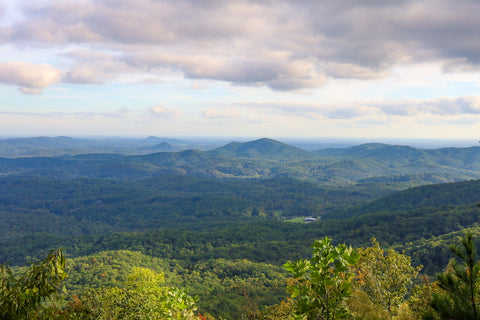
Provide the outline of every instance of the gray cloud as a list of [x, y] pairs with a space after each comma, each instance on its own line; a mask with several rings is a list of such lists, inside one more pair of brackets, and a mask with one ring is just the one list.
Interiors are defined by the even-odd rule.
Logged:
[[275, 114], [284, 115], [290, 117], [300, 117], [312, 120], [316, 120], [325, 118], [335, 120], [362, 119], [367, 119], [375, 117], [411, 117], [417, 115], [427, 115], [443, 117], [446, 116], [465, 116], [480, 115], [480, 96], [468, 96], [470, 97], [443, 98], [423, 100], [390, 101], [370, 103], [366, 102], [359, 104], [341, 104], [333, 105], [292, 103], [288, 102], [263, 103], [247, 102], [234, 105], [243, 109], [252, 109], [270, 114]]
[[108, 52], [88, 50], [84, 48], [69, 51], [62, 56], [74, 62], [70, 66], [70, 70], [65, 73], [64, 81], [69, 83], [86, 84], [100, 84], [116, 78], [119, 74], [126, 73], [133, 73], [138, 71], [117, 57], [119, 56]]
[[457, 98], [451, 99], [444, 98], [438, 99], [421, 104], [420, 107], [425, 109], [425, 111], [432, 114], [441, 115], [476, 115], [480, 114], [480, 99], [477, 97], [461, 97]]
[[428, 114], [438, 116], [472, 115], [480, 115], [480, 97], [474, 96], [470, 97], [444, 98], [440, 98], [428, 100], [400, 101], [388, 104], [377, 105], [373, 106], [386, 115], [403, 116], [411, 116], [419, 114]]
[[381, 0], [291, 1], [284, 0], [270, 1], [242, 0], [235, 1], [195, 0], [88, 0], [82, 1], [62, 0], [26, 4], [23, 8], [25, 19], [11, 26], [0, 28], [0, 43], [14, 43], [24, 46], [36, 45], [57, 47], [77, 45], [90, 49], [83, 52], [69, 52], [72, 66], [67, 66], [65, 81], [77, 83], [101, 83], [126, 73], [148, 72], [159, 76], [166, 70], [180, 72], [189, 78], [221, 80], [241, 85], [265, 85], [275, 90], [294, 90], [321, 86], [329, 79], [344, 78], [373, 79], [387, 76], [391, 67], [399, 63], [430, 61], [444, 61], [446, 72], [478, 72], [480, 64], [480, 42], [476, 33], [480, 28], [480, 2], [473, 0], [418, 1], [412, 0], [385, 1]]

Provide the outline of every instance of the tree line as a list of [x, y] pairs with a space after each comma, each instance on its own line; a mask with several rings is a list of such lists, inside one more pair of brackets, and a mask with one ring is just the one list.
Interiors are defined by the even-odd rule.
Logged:
[[[266, 306], [258, 304], [254, 295], [243, 301], [242, 310], [237, 319], [275, 319], [280, 320], [309, 319], [422, 319], [426, 320], [461, 319], [480, 319], [480, 263], [476, 256], [474, 237], [470, 232], [460, 238], [460, 245], [451, 245], [451, 250], [455, 257], [449, 262], [444, 271], [433, 278], [420, 274], [422, 266], [413, 266], [411, 257], [390, 248], [384, 249], [374, 237], [368, 247], [355, 249], [345, 244], [334, 245], [328, 237], [315, 241], [312, 247], [311, 257], [285, 263], [284, 268], [289, 275], [285, 283], [285, 289], [289, 296], [278, 303]], [[108, 286], [82, 288], [82, 292], [62, 301], [62, 286], [68, 275], [64, 251], [59, 249], [50, 252], [45, 259], [26, 268], [18, 270], [2, 265], [0, 283], [0, 319], [222, 319], [214, 312], [206, 312], [198, 308], [198, 301], [202, 296], [192, 296], [186, 289], [166, 284], [165, 274], [138, 265], [131, 269], [127, 277]]]

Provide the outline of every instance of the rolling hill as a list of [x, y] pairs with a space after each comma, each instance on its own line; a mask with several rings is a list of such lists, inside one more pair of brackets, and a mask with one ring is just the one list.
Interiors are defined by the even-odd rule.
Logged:
[[391, 190], [399, 190], [414, 186], [439, 182], [453, 182], [480, 178], [480, 148], [449, 148], [430, 150], [409, 147], [378, 144], [371, 144], [342, 149], [327, 149], [313, 153], [270, 139], [261, 139], [243, 143], [231, 143], [219, 148], [206, 151], [192, 149], [176, 152], [160, 152], [143, 155], [96, 154], [69, 156], [18, 158], [0, 158], [0, 175], [31, 175], [47, 177], [68, 178], [82, 177], [130, 180], [139, 180], [154, 176], [179, 174], [217, 178], [264, 178], [287, 177], [314, 182], [325, 185], [340, 186], [381, 183]]
[[233, 142], [216, 149], [208, 151], [209, 154], [217, 156], [228, 157], [251, 158], [259, 158], [283, 161], [289, 161], [311, 159], [318, 157], [314, 154], [293, 146], [271, 139], [265, 138], [243, 143]]

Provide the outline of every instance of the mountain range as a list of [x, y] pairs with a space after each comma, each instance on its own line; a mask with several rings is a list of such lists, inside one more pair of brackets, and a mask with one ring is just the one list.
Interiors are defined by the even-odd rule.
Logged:
[[[311, 152], [274, 140], [265, 138], [247, 142], [232, 142], [220, 147], [204, 151], [195, 149], [155, 152], [146, 154], [126, 155], [119, 153], [87, 153], [72, 155], [33, 157], [0, 158], [0, 175], [13, 175], [17, 174], [63, 178], [84, 177], [135, 180], [161, 175], [188, 175], [218, 178], [264, 178], [287, 177], [315, 182], [324, 185], [342, 186], [356, 184], [383, 183], [396, 190], [425, 184], [453, 182], [480, 178], [480, 147], [428, 149], [419, 149], [407, 146], [380, 144], [366, 144], [345, 148], [329, 148]], [[167, 142], [158, 142], [158, 139], [148, 138], [154, 144], [150, 146], [141, 145], [142, 151], [153, 150], [157, 148], [173, 149]], [[63, 141], [62, 148], [66, 147], [71, 138], [57, 138]], [[70, 147], [75, 150], [75, 142]], [[38, 144], [42, 145], [42, 140], [38, 140]], [[49, 146], [49, 139], [45, 145]]]

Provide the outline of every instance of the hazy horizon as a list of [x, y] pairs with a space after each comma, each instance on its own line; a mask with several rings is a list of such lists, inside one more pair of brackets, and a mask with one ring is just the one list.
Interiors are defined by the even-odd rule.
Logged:
[[46, 135], [32, 136], [14, 136], [0, 135], [0, 140], [17, 139], [44, 138], [55, 138], [64, 137], [77, 139], [94, 140], [109, 140], [113, 141], [118, 140], [141, 140], [149, 138], [157, 138], [175, 145], [175, 142], [170, 142], [167, 140], [178, 140], [178, 144], [185, 143], [195, 145], [201, 145], [213, 147], [223, 145], [232, 142], [246, 142], [264, 138], [271, 139], [296, 146], [310, 151], [322, 148], [336, 147], [341, 148], [370, 143], [380, 143], [394, 145], [404, 145], [421, 148], [463, 147], [480, 146], [479, 141], [472, 139], [424, 139], [420, 138], [412, 139], [380, 138], [327, 137], [257, 137], [253, 136], [249, 137], [214, 137], [210, 136], [206, 137], [196, 136], [99, 136], [86, 135], [72, 136], [67, 135], [51, 136]]

